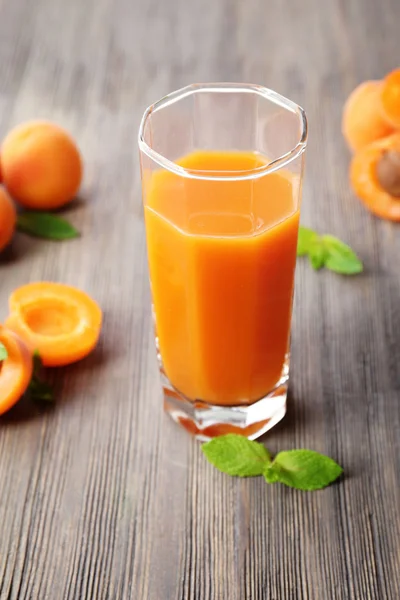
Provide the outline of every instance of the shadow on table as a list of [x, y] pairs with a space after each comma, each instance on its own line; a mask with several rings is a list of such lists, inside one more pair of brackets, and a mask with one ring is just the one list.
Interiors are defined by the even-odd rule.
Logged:
[[40, 247], [43, 243], [43, 240], [31, 237], [21, 232], [16, 232], [12, 241], [0, 254], [0, 266], [5, 266], [13, 264], [20, 261], [27, 255], [31, 256], [40, 251]]
[[266, 444], [279, 439], [284, 435], [292, 436], [297, 428], [299, 427], [299, 422], [303, 428], [305, 423], [309, 426], [315, 425], [316, 414], [314, 410], [299, 398], [293, 390], [289, 389], [287, 399], [287, 408], [286, 413], [282, 420], [257, 440]]
[[52, 212], [61, 216], [68, 215], [68, 213], [73, 212], [83, 207], [88, 202], [81, 195], [77, 195], [79, 196], [74, 197], [70, 202], [63, 206], [55, 210], [52, 210]]
[[114, 356], [115, 358], [115, 352], [111, 352], [105, 345], [99, 344], [92, 354], [77, 363], [64, 367], [48, 369], [44, 370], [44, 375], [43, 379], [50, 384], [54, 392], [54, 400], [34, 400], [27, 393], [5, 414], [0, 417], [0, 427], [7, 426], [41, 418], [45, 415], [54, 411], [57, 411], [62, 404], [76, 402], [76, 397], [72, 393], [64, 394], [63, 391], [65, 387], [64, 383], [67, 379], [73, 381], [76, 388], [80, 388], [80, 379], [86, 376], [88, 372], [92, 375]]
[[[17, 230], [15, 233], [11, 242], [0, 254], [0, 266], [5, 265], [12, 264], [19, 261], [27, 255], [32, 255], [37, 253], [43, 247], [43, 243], [59, 243], [44, 239], [38, 238]], [[86, 204], [85, 199], [81, 196], [76, 196], [71, 202], [57, 210], [52, 210], [51, 212], [59, 215], [59, 216], [68, 220], [68, 214], [72, 214], [76, 211], [80, 209]]]

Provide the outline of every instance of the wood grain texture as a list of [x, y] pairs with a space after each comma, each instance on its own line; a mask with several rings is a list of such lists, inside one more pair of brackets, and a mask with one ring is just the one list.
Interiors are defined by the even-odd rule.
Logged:
[[[398, 65], [400, 4], [397, 0], [228, 1], [140, 0], [0, 0], [0, 135], [22, 120], [44, 116], [62, 123], [79, 141], [87, 165], [81, 199], [66, 213], [83, 234], [79, 240], [58, 244], [18, 236], [0, 263], [0, 319], [6, 316], [8, 295], [18, 285], [41, 278], [67, 282], [88, 290], [105, 309], [105, 325], [99, 349], [83, 363], [56, 372], [57, 405], [47, 410], [21, 404], [0, 422], [0, 600], [333, 600], [397, 600], [400, 596], [400, 403], [400, 228], [371, 217], [352, 195], [347, 182], [348, 154], [340, 134], [341, 109], [348, 93], [360, 80], [378, 77]], [[217, 472], [203, 460], [199, 445], [163, 415], [151, 328], [136, 136], [140, 117], [147, 104], [192, 81], [248, 81], [268, 85], [302, 104], [309, 114], [310, 132], [302, 222], [350, 242], [366, 263], [366, 274], [350, 280], [324, 271], [316, 275], [303, 261], [299, 264], [294, 322], [290, 409], [286, 419], [265, 438], [271, 450], [310, 447], [335, 457], [345, 467], [346, 479], [320, 493], [303, 493], [277, 486], [266, 486], [261, 479], [235, 480]]]

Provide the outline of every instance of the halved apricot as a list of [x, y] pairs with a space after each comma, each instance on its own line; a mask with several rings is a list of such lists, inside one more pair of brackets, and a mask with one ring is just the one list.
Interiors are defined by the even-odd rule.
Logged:
[[7, 327], [18, 333], [31, 349], [38, 351], [45, 366], [63, 366], [77, 361], [88, 355], [94, 348], [99, 338], [102, 321], [102, 311], [96, 302], [85, 293], [71, 286], [58, 283], [46, 282], [28, 284], [19, 288], [13, 292], [9, 299], [10, 315], [6, 321]]
[[400, 132], [372, 143], [354, 155], [350, 168], [350, 182], [356, 194], [371, 212], [382, 218], [394, 221], [400, 221]]
[[16, 333], [0, 325], [0, 341], [5, 347], [8, 354], [7, 358], [0, 362], [0, 415], [9, 410], [20, 398], [26, 390], [32, 377], [33, 365], [32, 355], [25, 343], [19, 337]]
[[382, 113], [381, 106], [381, 99], [382, 81], [366, 81], [355, 88], [348, 98], [344, 106], [342, 120], [342, 132], [346, 140], [348, 145], [353, 152], [358, 151], [370, 143], [393, 133], [393, 126], [389, 124]]
[[389, 125], [395, 128], [400, 128], [400, 69], [396, 69], [387, 75], [384, 79], [382, 84], [380, 96], [381, 98], [381, 107], [383, 115]]

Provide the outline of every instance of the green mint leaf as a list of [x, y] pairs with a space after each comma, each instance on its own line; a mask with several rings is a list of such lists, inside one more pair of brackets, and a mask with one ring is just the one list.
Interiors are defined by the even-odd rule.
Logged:
[[319, 237], [316, 232], [311, 229], [301, 226], [299, 228], [297, 246], [297, 256], [303, 256], [308, 254], [311, 243]]
[[318, 270], [322, 268], [325, 264], [327, 254], [324, 242], [321, 238], [317, 237], [316, 239], [311, 242], [308, 252], [310, 262], [314, 270]]
[[266, 466], [270, 463], [271, 459], [269, 452], [261, 443], [249, 440], [243, 436], [235, 434], [229, 434], [217, 437], [202, 445], [202, 449], [208, 461], [221, 471], [233, 476], [248, 477], [261, 475], [264, 473]]
[[43, 370], [43, 365], [41, 357], [39, 351], [35, 349], [32, 356], [33, 360], [33, 370], [34, 374], [41, 373], [42, 368]]
[[36, 401], [53, 402], [54, 400], [53, 390], [49, 384], [43, 381], [37, 380], [39, 379], [32, 378], [28, 388], [28, 392], [31, 398]]
[[0, 342], [0, 361], [3, 361], [8, 358], [8, 353], [7, 349], [4, 345], [4, 344]]
[[18, 215], [17, 220], [17, 229], [34, 237], [37, 237], [54, 240], [63, 240], [75, 238], [79, 236], [79, 232], [66, 220], [50, 213], [27, 211]]
[[302, 490], [315, 490], [324, 488], [337, 479], [342, 474], [343, 470], [335, 461], [324, 455], [314, 451], [305, 450], [295, 450], [280, 452], [271, 464], [266, 466], [264, 473], [264, 477], [268, 483], [280, 482], [291, 487]]
[[322, 239], [325, 246], [327, 255], [325, 262], [325, 266], [329, 269], [337, 273], [350, 275], [359, 273], [363, 271], [363, 264], [352, 249], [347, 245], [337, 238], [331, 235], [324, 235]]
[[325, 267], [337, 273], [348, 275], [352, 275], [362, 272], [363, 266], [361, 261], [350, 247], [334, 236], [330, 235], [319, 236], [314, 230], [300, 226], [297, 249], [297, 255], [300, 256], [308, 255], [311, 264], [314, 269], [318, 270]]
[[28, 387], [28, 393], [32, 400], [36, 401], [49, 402], [54, 402], [54, 396], [52, 387], [46, 382], [43, 380], [42, 375], [43, 367], [41, 358], [39, 353], [36, 349], [33, 354], [33, 372], [31, 380]]

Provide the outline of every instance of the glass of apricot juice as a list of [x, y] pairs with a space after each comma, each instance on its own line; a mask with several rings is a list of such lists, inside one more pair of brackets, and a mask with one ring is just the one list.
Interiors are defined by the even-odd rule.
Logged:
[[157, 352], [163, 387], [165, 408], [172, 418], [202, 441], [233, 431], [254, 440], [275, 424], [285, 415], [289, 370], [290, 330], [304, 157], [307, 140], [307, 123], [304, 111], [293, 102], [262, 86], [222, 83], [190, 85], [167, 96], [147, 109], [140, 124], [139, 141], [146, 235]]

